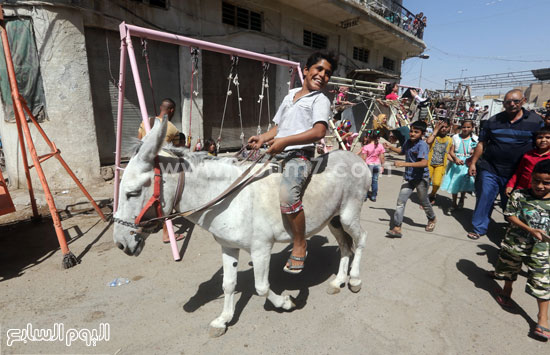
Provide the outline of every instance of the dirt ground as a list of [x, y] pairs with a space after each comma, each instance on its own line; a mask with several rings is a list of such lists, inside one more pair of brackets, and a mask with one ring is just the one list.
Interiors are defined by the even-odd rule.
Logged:
[[[282, 267], [288, 255], [288, 245], [277, 245], [272, 256], [270, 279], [272, 290], [295, 296], [298, 308], [290, 312], [277, 311], [266, 300], [255, 295], [249, 255], [242, 252], [239, 267], [235, 317], [225, 335], [215, 339], [208, 336], [208, 323], [221, 313], [223, 302], [220, 246], [201, 228], [178, 223], [188, 236], [180, 245], [183, 261], [174, 262], [168, 245], [162, 244], [160, 234], [151, 236], [140, 257], [129, 257], [116, 248], [112, 239], [112, 224], [101, 221], [77, 191], [59, 192], [56, 196], [63, 218], [63, 226], [70, 241], [69, 247], [81, 262], [75, 267], [65, 270], [60, 266], [62, 258], [51, 222], [47, 217], [40, 223], [28, 221], [30, 208], [24, 191], [12, 191], [19, 213], [0, 218], [0, 354], [7, 354], [213, 354], [389, 354], [488, 354], [549, 353], [550, 345], [531, 338], [528, 333], [536, 318], [536, 301], [524, 293], [525, 275], [519, 277], [513, 297], [518, 307], [506, 312], [493, 300], [499, 284], [485, 275], [498, 256], [498, 244], [506, 224], [498, 210], [494, 212], [490, 236], [473, 242], [465, 237], [475, 199], [469, 195], [465, 209], [447, 217], [443, 211], [450, 206], [450, 198], [445, 192], [437, 199], [438, 224], [434, 233], [424, 233], [425, 216], [416, 203], [408, 203], [402, 240], [385, 238], [389, 219], [393, 212], [401, 179], [400, 171], [393, 171], [392, 176], [381, 176], [378, 202], [365, 202], [362, 213], [362, 224], [369, 234], [362, 264], [363, 289], [357, 295], [344, 288], [336, 296], [325, 293], [328, 282], [337, 271], [339, 254], [334, 240], [327, 228], [310, 240], [305, 272], [298, 276], [284, 274]], [[83, 340], [76, 340], [68, 347], [65, 341], [16, 341], [17, 330], [30, 326], [34, 329], [54, 329], [54, 324], [62, 324], [67, 336], [69, 329], [102, 331], [108, 323], [109, 337], [89, 346]], [[109, 212], [108, 200], [112, 195], [112, 184], [89, 188], [91, 194], [105, 205], [104, 211]], [[116, 287], [107, 286], [116, 277], [128, 278], [130, 283]]]

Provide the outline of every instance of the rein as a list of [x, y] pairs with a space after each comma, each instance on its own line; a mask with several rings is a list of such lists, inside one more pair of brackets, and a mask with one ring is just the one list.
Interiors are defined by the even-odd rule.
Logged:
[[[157, 156], [155, 159], [154, 172], [154, 191], [152, 196], [136, 218], [134, 223], [122, 220], [114, 217], [113, 222], [139, 230], [135, 233], [145, 232], [143, 233], [153, 233], [158, 231], [160, 222], [169, 219], [173, 219], [179, 216], [185, 217], [198, 212], [208, 209], [232, 193], [241, 189], [247, 185], [262, 172], [272, 159], [271, 155], [260, 168], [247, 178], [254, 167], [265, 155], [265, 153], [257, 158], [232, 184], [216, 197], [210, 201], [196, 208], [187, 211], [163, 215], [160, 199], [162, 177], [162, 173]], [[171, 211], [174, 210], [182, 195], [185, 182], [185, 172], [183, 169], [178, 178], [178, 184], [174, 201]], [[153, 206], [155, 209], [156, 217], [143, 221], [144, 216]], [[254, 152], [251, 152], [245, 161], [249, 159]], [[153, 227], [144, 228], [152, 223]]]
[[260, 168], [247, 178], [246, 178], [255, 166], [266, 154], [264, 153], [258, 157], [234, 182], [215, 198], [199, 207], [183, 212], [174, 213], [161, 217], [154, 218], [147, 221], [148, 222], [156, 221], [166, 219], [173, 219], [176, 217], [186, 217], [195, 213], [208, 209], [232, 193], [243, 188], [259, 175], [272, 160], [272, 155], [267, 159]]

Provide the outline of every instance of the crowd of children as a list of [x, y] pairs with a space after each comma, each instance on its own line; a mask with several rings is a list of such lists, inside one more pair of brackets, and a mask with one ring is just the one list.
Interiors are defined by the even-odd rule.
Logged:
[[[507, 184], [506, 192], [510, 197], [503, 214], [510, 223], [502, 242], [498, 261], [494, 270], [488, 274], [495, 279], [506, 281], [504, 287], [495, 298], [503, 308], [512, 308], [515, 304], [511, 301], [512, 286], [524, 263], [527, 267], [528, 273], [525, 291], [536, 299], [538, 307], [537, 323], [532, 332], [534, 336], [546, 341], [550, 340], [550, 326], [548, 318], [548, 311], [550, 300], [550, 128], [544, 127], [535, 134], [535, 149], [524, 154], [515, 173]], [[395, 161], [395, 167], [405, 167], [404, 180], [399, 193], [396, 208], [386, 236], [394, 238], [402, 237], [401, 226], [407, 201], [415, 189], [428, 221], [425, 230], [429, 233], [435, 229], [436, 219], [432, 206], [439, 188], [451, 193], [453, 202], [450, 212], [462, 208], [464, 204], [465, 193], [474, 191], [474, 178], [468, 174], [469, 161], [478, 142], [478, 137], [473, 133], [474, 123], [470, 120], [461, 121], [461, 132], [449, 137], [449, 122], [442, 120], [435, 124], [433, 132], [424, 142], [422, 138], [425, 133], [427, 125], [419, 121], [413, 122], [410, 127], [410, 136], [400, 149], [385, 142], [384, 148], [406, 156], [405, 162]], [[375, 138], [367, 138], [361, 154], [365, 159], [369, 156], [376, 155], [372, 146]], [[373, 192], [376, 197], [377, 177], [373, 170]], [[431, 180], [432, 187], [431, 195], [426, 194]], [[461, 199], [457, 202], [459, 192]], [[379, 156], [383, 157], [382, 150]]]

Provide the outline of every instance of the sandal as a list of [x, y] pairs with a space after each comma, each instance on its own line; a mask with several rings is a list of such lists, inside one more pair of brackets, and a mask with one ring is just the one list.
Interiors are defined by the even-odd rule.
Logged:
[[495, 299], [500, 306], [506, 309], [509, 309], [514, 308], [514, 304], [515, 305], [510, 296], [508, 296], [502, 293], [498, 293], [495, 297]]
[[473, 232], [469, 232], [467, 235], [468, 238], [473, 240], [477, 240], [481, 238], [482, 236], [481, 234]]
[[539, 324], [537, 324], [533, 333], [536, 336], [546, 340], [546, 341], [550, 340], [550, 329], [544, 327]]
[[284, 267], [283, 270], [284, 271], [291, 274], [299, 274], [304, 268], [305, 264], [301, 264], [297, 265], [292, 264], [292, 260], [296, 261], [300, 261], [304, 262], [306, 258], [307, 257], [298, 257], [291, 255], [290, 254], [289, 260], [288, 258], [287, 262]]
[[402, 233], [400, 232], [396, 232], [392, 230], [388, 230], [386, 233], [387, 236], [394, 238], [400, 238], [402, 237]]
[[292, 264], [292, 260], [297, 261], [305, 262], [308, 253], [306, 250], [306, 255], [303, 257], [298, 257], [291, 254], [284, 267], [283, 270], [284, 271], [291, 274], [297, 274], [301, 273], [305, 266], [305, 263], [304, 263], [297, 265]]
[[458, 205], [457, 204], [457, 209], [463, 209], [464, 207], [464, 199], [460, 199]]
[[433, 232], [435, 228], [436, 224], [436, 220], [434, 218], [433, 220], [429, 220], [428, 223], [425, 228], [425, 231], [429, 232]]
[[[185, 235], [183, 234], [175, 234], [175, 239], [176, 241], [180, 241], [184, 239], [185, 237]], [[163, 243], [167, 244], [170, 243], [170, 240], [168, 239], [165, 240], [163, 237]]]

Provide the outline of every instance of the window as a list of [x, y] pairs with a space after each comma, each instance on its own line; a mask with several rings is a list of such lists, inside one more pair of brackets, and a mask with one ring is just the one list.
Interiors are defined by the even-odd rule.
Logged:
[[314, 49], [323, 49], [327, 48], [328, 37], [320, 34], [315, 33], [310, 31], [304, 30], [303, 35], [303, 45]]
[[142, 3], [155, 7], [159, 7], [165, 9], [169, 8], [168, 7], [168, 0], [132, 0], [134, 1]]
[[368, 63], [369, 51], [369, 50], [363, 48], [353, 47], [353, 58], [354, 60], [358, 60], [365, 63]]
[[383, 68], [393, 71], [395, 70], [395, 61], [386, 57], [383, 57]]
[[222, 23], [256, 31], [262, 31], [262, 16], [261, 14], [244, 8], [238, 7], [226, 2], [222, 2]]

